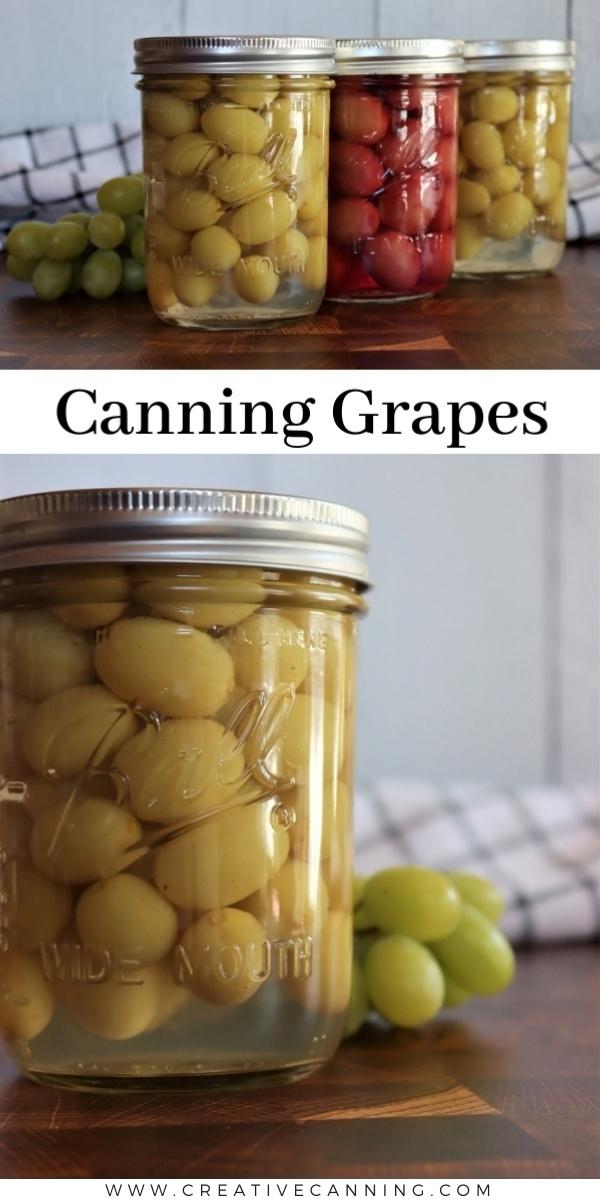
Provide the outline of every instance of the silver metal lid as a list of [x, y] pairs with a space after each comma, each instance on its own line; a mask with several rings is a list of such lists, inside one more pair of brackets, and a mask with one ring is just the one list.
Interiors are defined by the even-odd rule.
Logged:
[[204, 562], [256, 566], [276, 570], [299, 570], [338, 576], [368, 587], [367, 552], [368, 520], [361, 512], [327, 501], [268, 493], [200, 489], [135, 487], [129, 488], [48, 492], [0, 500], [0, 571], [79, 562]]
[[138, 39], [134, 42], [135, 58], [135, 74], [163, 74], [169, 70], [179, 74], [203, 72], [223, 74], [268, 73], [303, 74], [330, 74], [334, 67], [335, 41], [327, 38], [288, 36], [274, 36], [217, 35], [211, 36], [159, 37]]
[[462, 73], [464, 69], [463, 54], [463, 42], [459, 40], [437, 39], [407, 39], [387, 38], [383, 39], [337, 39], [336, 44], [336, 59], [335, 74], [340, 75], [373, 74], [405, 74]]
[[574, 70], [576, 47], [575, 41], [546, 39], [516, 40], [494, 40], [466, 41], [464, 47], [465, 66], [468, 71], [477, 68], [489, 70], [524, 69]]

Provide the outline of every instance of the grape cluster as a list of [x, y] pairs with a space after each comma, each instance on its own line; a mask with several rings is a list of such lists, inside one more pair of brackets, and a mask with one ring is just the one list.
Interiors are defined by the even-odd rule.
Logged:
[[144, 224], [143, 220], [144, 188], [142, 175], [131, 175], [107, 180], [97, 191], [98, 213], [71, 212], [62, 216], [53, 224], [35, 220], [23, 222], [12, 228], [6, 240], [8, 274], [18, 281], [30, 281], [37, 297], [44, 301], [56, 301], [66, 294], [82, 292], [95, 299], [107, 299], [116, 292], [135, 293], [145, 289]]
[[354, 917], [355, 943], [351, 999], [345, 1034], [351, 1036], [358, 1031], [372, 1009], [396, 1027], [413, 1028], [425, 1024], [443, 1008], [456, 1007], [474, 996], [491, 996], [507, 988], [514, 974], [514, 956], [509, 944], [496, 925], [504, 910], [503, 898], [493, 884], [478, 876], [462, 872], [443, 874], [423, 866], [408, 866], [385, 869], [366, 879], [358, 876], [354, 882]]

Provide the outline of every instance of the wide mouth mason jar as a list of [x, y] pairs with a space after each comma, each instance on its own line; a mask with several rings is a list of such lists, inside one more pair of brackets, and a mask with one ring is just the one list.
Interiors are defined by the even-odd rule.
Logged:
[[456, 274], [476, 276], [488, 274], [520, 275], [554, 270], [563, 256], [566, 238], [567, 182], [571, 89], [575, 63], [575, 45], [571, 41], [474, 41], [465, 44], [466, 73], [461, 87], [457, 246]]
[[111, 491], [46, 493], [0, 503], [0, 1029], [14, 1060], [28, 1076], [69, 1087], [144, 1087], [270, 1072], [289, 1077], [313, 1069], [334, 1053], [342, 1033], [350, 990], [352, 943], [351, 867], [356, 628], [366, 586], [366, 518], [338, 504], [261, 493], [128, 489]]
[[336, 42], [336, 87], [332, 99], [330, 159], [329, 249], [327, 296], [342, 300], [404, 300], [441, 291], [453, 272], [455, 246], [458, 84], [463, 67], [462, 41], [407, 39], [347, 40]]
[[144, 160], [146, 183], [146, 268], [148, 296], [157, 315], [167, 322], [194, 328], [250, 327], [315, 313], [323, 298], [326, 279], [327, 195], [330, 73], [334, 63], [334, 41], [319, 37], [208, 37], [146, 38], [135, 41], [135, 69], [141, 76]]

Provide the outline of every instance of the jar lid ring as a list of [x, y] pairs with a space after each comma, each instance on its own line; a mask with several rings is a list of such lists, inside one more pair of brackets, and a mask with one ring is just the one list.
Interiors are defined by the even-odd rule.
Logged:
[[367, 562], [368, 519], [361, 513], [343, 505], [323, 500], [263, 492], [183, 488], [140, 487], [47, 492], [0, 500], [0, 571], [79, 562], [201, 562], [261, 567], [272, 570], [308, 571], [349, 579], [364, 587], [369, 585]]
[[217, 35], [139, 38], [134, 42], [135, 74], [164, 74], [170, 71], [179, 74], [194, 74], [200, 72], [223, 74], [264, 74], [283, 73], [289, 75], [331, 74], [334, 66], [335, 41], [330, 38], [317, 37], [254, 35]]
[[464, 45], [465, 67], [469, 72], [475, 69], [490, 70], [575, 70], [576, 43], [571, 40], [543, 39], [486, 39], [466, 41]]
[[336, 40], [336, 62], [335, 71], [337, 75], [380, 74], [460, 74], [464, 71], [463, 50], [463, 41], [454, 39], [394, 38], [349, 38]]

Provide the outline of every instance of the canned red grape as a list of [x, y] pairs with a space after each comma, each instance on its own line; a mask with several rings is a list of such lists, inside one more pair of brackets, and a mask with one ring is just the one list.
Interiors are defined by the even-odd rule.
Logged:
[[450, 278], [454, 265], [457, 191], [458, 84], [464, 67], [461, 41], [400, 39], [363, 40], [345, 39], [336, 43], [336, 83], [331, 112], [328, 297], [343, 300], [403, 300], [440, 292]]

